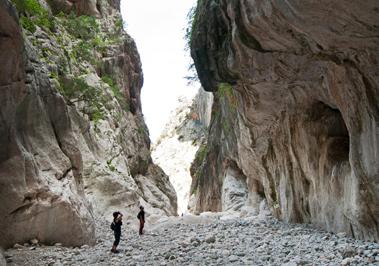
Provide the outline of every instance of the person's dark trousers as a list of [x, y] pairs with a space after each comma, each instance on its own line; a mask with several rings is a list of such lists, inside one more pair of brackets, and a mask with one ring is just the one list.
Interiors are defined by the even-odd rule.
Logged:
[[139, 234], [142, 235], [143, 234], [144, 222], [145, 224], [144, 220], [140, 219], [140, 223]]
[[116, 247], [118, 246], [120, 241], [121, 233], [117, 232], [114, 232], [115, 241], [114, 242], [113, 246]]

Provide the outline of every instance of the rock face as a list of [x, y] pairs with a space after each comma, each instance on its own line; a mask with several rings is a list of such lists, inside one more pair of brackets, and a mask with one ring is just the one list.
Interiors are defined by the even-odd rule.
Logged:
[[[63, 243], [77, 245], [94, 242], [94, 228], [92, 215], [88, 203], [84, 197], [83, 179], [81, 174], [83, 166], [81, 154], [77, 147], [77, 143], [73, 134], [67, 107], [62, 97], [54, 91], [49, 83], [48, 76], [40, 70], [32, 54], [24, 51], [24, 44], [16, 14], [7, 1], [1, 1], [1, 26], [0, 30], [1, 42], [0, 59], [1, 63], [1, 98], [1, 128], [0, 141], [1, 145], [0, 174], [0, 192], [1, 212], [0, 229], [1, 236], [0, 245], [5, 246], [17, 242], [23, 242], [36, 237], [46, 242], [51, 242], [58, 239]], [[64, 226], [65, 222], [69, 222], [70, 226]], [[76, 235], [74, 239], [69, 235]]]
[[197, 120], [203, 125], [208, 128], [210, 126], [212, 110], [213, 102], [213, 94], [209, 92], [204, 91], [204, 89], [200, 88], [197, 94], [194, 99], [194, 101], [192, 105], [192, 109], [194, 113], [197, 117]]
[[[58, 242], [68, 246], [76, 246], [95, 243], [94, 215], [110, 215], [115, 210], [128, 211], [144, 203], [149, 214], [172, 215], [176, 213], [176, 195], [167, 177], [161, 169], [152, 163], [148, 131], [143, 120], [139, 95], [143, 81], [141, 65], [134, 41], [123, 31], [118, 1], [100, 1], [96, 6], [100, 18], [86, 16], [64, 15], [60, 11], [58, 16], [53, 17], [50, 8], [44, 1], [35, 1], [37, 8], [25, 6], [16, 1], [18, 12], [8, 1], [0, 0], [0, 83], [1, 89], [0, 104], [0, 246], [6, 247], [34, 239], [47, 244]], [[83, 14], [95, 15], [83, 5]]]
[[246, 180], [248, 191], [247, 205], [257, 206], [262, 198], [266, 198], [273, 214], [286, 221], [312, 223], [327, 230], [338, 232], [344, 231], [355, 237], [379, 241], [379, 155], [379, 105], [375, 99], [379, 97], [379, 36], [379, 1], [332, 1], [218, 1], [199, 1], [194, 20], [191, 39], [191, 52], [202, 84], [206, 91], [214, 91], [215, 97], [207, 151], [198, 184], [197, 211], [219, 211], [225, 208], [223, 197], [226, 177], [232, 172], [238, 173], [240, 180]]
[[98, 10], [97, 2], [101, 3], [99, 2], [101, 1], [93, 0], [48, 0], [49, 3], [55, 13], [58, 13], [62, 11], [66, 13], [74, 12], [78, 15], [83, 15], [100, 16], [100, 10]]
[[6, 265], [6, 261], [4, 257], [3, 251], [4, 250], [0, 249], [0, 265], [4, 265], [5, 266]]
[[193, 99], [179, 98], [180, 105], [172, 114], [156, 144], [152, 147], [152, 155], [153, 161], [161, 167], [169, 176], [178, 196], [178, 214], [187, 213], [190, 194], [190, 190], [192, 181], [190, 173], [190, 168], [196, 153], [206, 140], [206, 135], [207, 125], [209, 125], [210, 111], [213, 95], [200, 89], [198, 94]]

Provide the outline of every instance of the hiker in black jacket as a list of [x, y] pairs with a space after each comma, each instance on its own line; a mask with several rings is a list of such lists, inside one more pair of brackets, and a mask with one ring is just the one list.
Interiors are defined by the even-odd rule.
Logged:
[[119, 251], [117, 249], [118, 243], [119, 245], [121, 235], [122, 217], [123, 215], [119, 212], [114, 212], [113, 215], [113, 221], [111, 227], [114, 232], [115, 241], [114, 242], [111, 251], [113, 253], [119, 253]]
[[143, 234], [143, 230], [145, 221], [145, 216], [144, 207], [142, 206], [140, 206], [140, 211], [137, 216], [138, 220], [139, 218], [140, 224], [139, 231], [139, 235], [142, 235]]

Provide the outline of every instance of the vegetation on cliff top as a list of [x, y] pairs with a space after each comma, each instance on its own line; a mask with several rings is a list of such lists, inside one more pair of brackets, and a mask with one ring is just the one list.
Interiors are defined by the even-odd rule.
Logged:
[[[129, 106], [127, 100], [113, 78], [108, 75], [103, 75], [101, 79], [103, 83], [108, 85], [111, 91], [106, 94], [104, 86], [98, 87], [90, 86], [86, 81], [85, 76], [102, 68], [102, 56], [111, 46], [120, 44], [122, 40], [123, 20], [119, 17], [115, 19], [113, 27], [104, 29], [101, 20], [91, 16], [82, 15], [78, 16], [73, 12], [67, 14], [60, 12], [54, 16], [50, 14], [46, 7], [41, 4], [38, 0], [11, 0], [19, 12], [21, 25], [25, 31], [26, 35], [36, 49], [41, 50], [40, 57], [41, 61], [45, 62], [50, 72], [49, 76], [52, 80], [56, 80], [56, 87], [69, 104], [81, 103], [79, 110], [88, 116], [90, 120], [96, 123], [100, 120], [104, 118], [105, 110], [111, 92], [124, 111], [129, 111]], [[39, 28], [44, 32], [43, 38], [34, 36]]]
[[[185, 29], [184, 41], [185, 40], [186, 41], [185, 50], [185, 51], [190, 52], [193, 35], [193, 30], [195, 29], [197, 20], [197, 10], [198, 4], [195, 4], [189, 11], [187, 15], [187, 25]], [[188, 70], [189, 74], [185, 77], [187, 80], [189, 85], [199, 81], [195, 65], [192, 59], [191, 60], [188, 66]]]
[[36, 31], [36, 25], [47, 30], [52, 30], [55, 24], [54, 17], [49, 15], [48, 11], [36, 0], [12, 0], [20, 14], [20, 20], [22, 27], [33, 33]]

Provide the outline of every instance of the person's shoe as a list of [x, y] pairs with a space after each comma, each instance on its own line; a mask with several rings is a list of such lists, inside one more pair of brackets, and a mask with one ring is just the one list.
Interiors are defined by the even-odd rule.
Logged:
[[114, 250], [113, 253], [117, 253], [116, 254], [121, 252], [117, 251], [119, 250]]

